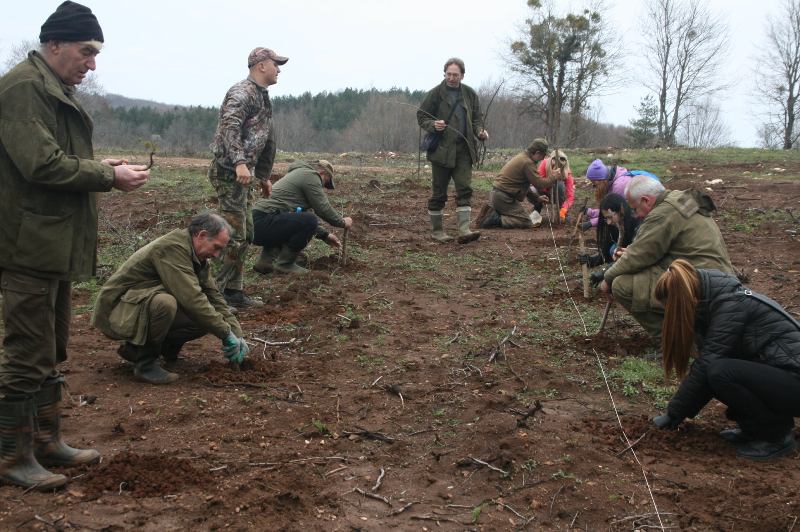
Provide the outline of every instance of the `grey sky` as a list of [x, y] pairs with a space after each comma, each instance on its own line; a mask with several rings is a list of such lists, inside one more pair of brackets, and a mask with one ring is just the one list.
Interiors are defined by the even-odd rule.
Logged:
[[[510, 76], [501, 57], [507, 53], [507, 43], [530, 12], [524, 0], [285, 0], [168, 1], [140, 0], [133, 2], [86, 0], [103, 26], [107, 46], [98, 58], [97, 77], [107, 92], [168, 103], [191, 105], [219, 105], [227, 87], [246, 76], [246, 56], [253, 47], [264, 45], [290, 58], [270, 94], [285, 95], [356, 88], [404, 87], [427, 90], [441, 80], [443, 61], [454, 54], [467, 62], [465, 82], [475, 87]], [[711, 10], [727, 19], [731, 33], [731, 50], [723, 74], [732, 87], [718, 98], [734, 141], [741, 146], [755, 146], [758, 113], [753, 113], [751, 59], [762, 39], [766, 15], [779, 12], [780, 0], [708, 0]], [[637, 0], [617, 0], [607, 6], [627, 54], [622, 75], [628, 81], [596, 102], [601, 121], [626, 125], [646, 90], [641, 84], [641, 61], [636, 55], [645, 36], [638, 30], [643, 3]], [[0, 30], [0, 56], [5, 57], [11, 45], [24, 39], [37, 39], [41, 24], [61, 1], [32, 0], [4, 4]], [[570, 4], [559, 0], [558, 6]]]

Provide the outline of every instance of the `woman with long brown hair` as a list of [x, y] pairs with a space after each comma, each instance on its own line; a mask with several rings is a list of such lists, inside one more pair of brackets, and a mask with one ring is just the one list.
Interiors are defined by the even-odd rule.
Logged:
[[[667, 407], [667, 412], [652, 419], [658, 428], [674, 429], [686, 418], [694, 417], [713, 397], [728, 406], [726, 416], [738, 423], [738, 427], [721, 431], [720, 436], [738, 446], [738, 456], [759, 461], [769, 460], [792, 452], [797, 446], [793, 430], [795, 417], [800, 416], [800, 324], [776, 302], [743, 286], [736, 277], [716, 270], [695, 269], [689, 262], [678, 258], [657, 281], [654, 295], [664, 305], [665, 311], [662, 332], [663, 365], [667, 376], [673, 372], [683, 381]], [[694, 355], [695, 361], [689, 366], [689, 357]]]

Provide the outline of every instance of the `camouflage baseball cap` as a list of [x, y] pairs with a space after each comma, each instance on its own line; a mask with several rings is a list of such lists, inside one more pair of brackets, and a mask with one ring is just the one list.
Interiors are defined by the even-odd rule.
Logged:
[[335, 188], [334, 181], [334, 170], [332, 165], [329, 161], [325, 160], [316, 160], [316, 165], [320, 167], [330, 176], [330, 180], [328, 184], [325, 184], [326, 188], [333, 189]]
[[281, 65], [285, 64], [289, 59], [283, 56], [280, 56], [271, 49], [262, 47], [257, 47], [251, 51], [248, 57], [248, 69], [258, 63], [269, 59], [274, 61], [276, 64]]

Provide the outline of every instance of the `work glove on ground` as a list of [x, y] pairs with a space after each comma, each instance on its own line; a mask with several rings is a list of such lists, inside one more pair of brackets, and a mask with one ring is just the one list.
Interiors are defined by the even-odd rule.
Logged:
[[577, 255], [577, 259], [580, 264], [585, 264], [591, 268], [601, 265], [603, 262], [603, 258], [599, 254], [591, 255], [587, 253], [580, 253]]
[[581, 223], [580, 230], [582, 231], [586, 231], [592, 228], [592, 224], [591, 221], [585, 221]]
[[674, 430], [682, 423], [683, 419], [674, 418], [667, 413], [665, 413], [660, 415], [656, 416], [652, 419], [653, 424], [658, 428], [668, 430]]
[[603, 281], [605, 270], [597, 270], [599, 271], [594, 271], [590, 273], [589, 279], [591, 286], [595, 288]]

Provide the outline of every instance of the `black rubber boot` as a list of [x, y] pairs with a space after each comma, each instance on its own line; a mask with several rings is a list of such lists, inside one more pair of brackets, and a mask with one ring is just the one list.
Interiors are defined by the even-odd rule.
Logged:
[[36, 409], [35, 420], [37, 431], [35, 437], [35, 457], [42, 465], [51, 466], [63, 466], [67, 467], [97, 463], [100, 458], [100, 453], [93, 449], [76, 449], [63, 442], [60, 433], [62, 390], [63, 380], [59, 378], [46, 381], [34, 398]]
[[33, 432], [34, 424], [34, 403], [32, 398], [28, 397], [11, 399], [7, 397], [0, 401], [0, 481], [28, 488], [34, 487], [41, 491], [47, 491], [64, 486], [68, 480], [64, 475], [49, 473], [37, 460], [33, 451], [34, 436]]
[[719, 432], [719, 436], [726, 441], [730, 443], [737, 444], [742, 444], [753, 440], [752, 436], [746, 433], [739, 427], [733, 427], [724, 429]]
[[138, 356], [137, 360], [134, 365], [134, 376], [140, 381], [156, 385], [169, 384], [176, 381], [179, 377], [178, 374], [169, 372], [165, 370], [159, 365], [158, 360], [160, 354], [161, 346], [151, 345], [145, 346], [137, 346]]
[[737, 451], [737, 455], [743, 458], [758, 461], [768, 461], [783, 456], [792, 452], [798, 447], [792, 430], [785, 435], [775, 440], [752, 440], [744, 443], [739, 446]]
[[[254, 307], [259, 307], [263, 306], [263, 302], [258, 299], [252, 298], [244, 294], [244, 292], [240, 290], [228, 289], [224, 289], [223, 296], [229, 306], [238, 309], [242, 309]], [[274, 269], [278, 269], [276, 264]]]

